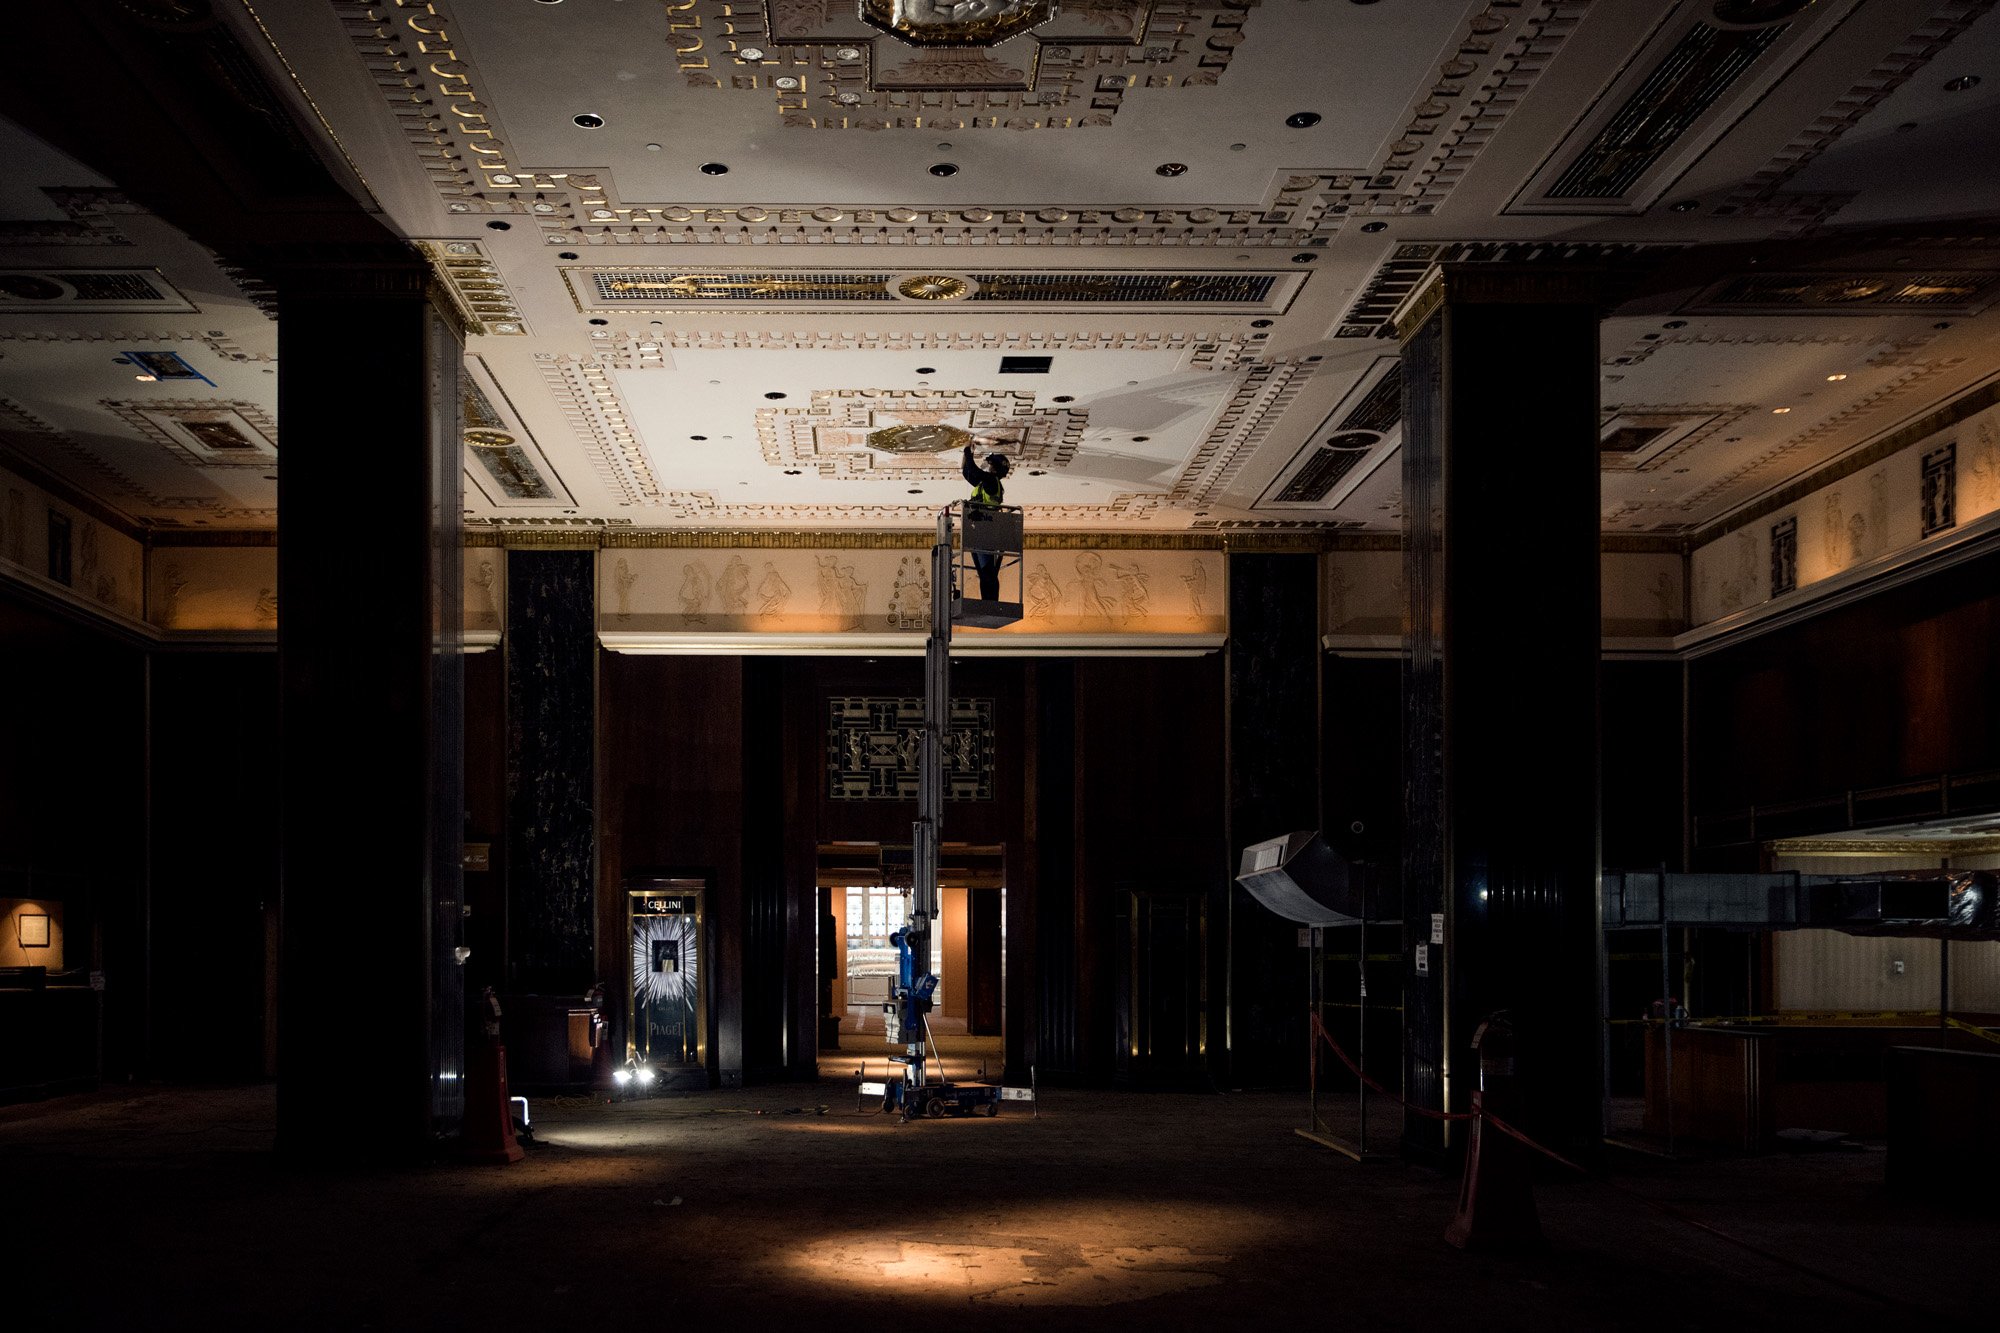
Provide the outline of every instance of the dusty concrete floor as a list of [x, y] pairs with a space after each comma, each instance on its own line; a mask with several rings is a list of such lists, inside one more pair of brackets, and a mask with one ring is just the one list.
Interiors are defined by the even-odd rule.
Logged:
[[667, 1328], [695, 1316], [742, 1330], [882, 1327], [911, 1317], [946, 1316], [954, 1328], [1252, 1327], [1654, 1329], [1990, 1327], [2000, 1276], [1991, 1263], [2000, 1224], [1944, 1216], [1884, 1198], [1879, 1154], [1834, 1154], [1672, 1164], [1620, 1158], [1615, 1182], [1880, 1295], [1878, 1300], [1809, 1277], [1659, 1214], [1602, 1182], [1547, 1182], [1538, 1195], [1552, 1250], [1531, 1260], [1464, 1255], [1441, 1244], [1456, 1185], [1394, 1164], [1358, 1165], [1293, 1135], [1304, 1111], [1298, 1098], [1049, 1091], [1040, 1114], [909, 1124], [856, 1113], [848, 1082], [685, 1095], [617, 1105], [579, 1099], [536, 1104], [537, 1147], [515, 1167], [432, 1166], [350, 1173], [294, 1169], [271, 1156], [271, 1089], [122, 1091], [0, 1111], [0, 1326], [22, 1328], [584, 1328], [609, 1320]]

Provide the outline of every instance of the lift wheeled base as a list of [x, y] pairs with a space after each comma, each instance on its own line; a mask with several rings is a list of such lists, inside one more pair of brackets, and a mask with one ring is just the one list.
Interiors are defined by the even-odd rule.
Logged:
[[989, 1117], [997, 1116], [1002, 1098], [1000, 1084], [953, 1082], [932, 1082], [919, 1087], [910, 1087], [900, 1080], [889, 1080], [881, 1108], [885, 1114], [899, 1110], [904, 1121], [920, 1118], [941, 1118], [947, 1115], [967, 1115], [981, 1113]]

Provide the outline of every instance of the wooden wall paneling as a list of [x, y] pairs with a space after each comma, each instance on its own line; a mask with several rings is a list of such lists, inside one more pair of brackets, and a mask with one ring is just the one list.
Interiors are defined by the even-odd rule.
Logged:
[[2000, 555], [1988, 555], [1693, 660], [1690, 670], [1693, 805], [1698, 815], [1724, 812], [2000, 766], [2000, 708], [1993, 685], [2000, 668]]
[[0, 695], [11, 702], [7, 742], [0, 754], [0, 881], [15, 886], [25, 874], [37, 893], [63, 892], [66, 966], [104, 969], [105, 1073], [119, 1079], [151, 1072], [147, 1054], [147, 963], [145, 939], [147, 905], [146, 658], [141, 650], [0, 589]]
[[[276, 915], [278, 900], [277, 794], [268, 778], [277, 756], [278, 675], [275, 653], [158, 653], [152, 664], [151, 790], [153, 917], [151, 936], [154, 983], [150, 1004], [157, 1069], [176, 1079], [235, 1080], [263, 1076], [265, 984], [266, 914]], [[352, 943], [359, 985], [370, 948], [365, 928], [357, 928]], [[339, 858], [342, 832], [330, 821], [321, 834], [325, 854]]]
[[604, 772], [599, 895], [599, 968], [614, 998], [628, 986], [629, 927], [624, 886], [635, 877], [687, 877], [706, 881], [703, 946], [708, 950], [708, 1047], [711, 1072], [723, 1083], [740, 1076], [742, 1039], [744, 858], [746, 799], [743, 663], [736, 658], [604, 654], [600, 732]]

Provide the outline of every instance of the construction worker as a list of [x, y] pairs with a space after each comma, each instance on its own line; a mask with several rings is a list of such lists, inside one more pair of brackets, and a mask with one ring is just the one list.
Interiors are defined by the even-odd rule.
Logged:
[[[988, 453], [983, 468], [974, 460], [971, 444], [967, 443], [963, 451], [962, 474], [974, 490], [969, 503], [996, 507], [1004, 504], [1004, 479], [1010, 470], [1009, 460], [999, 452]], [[979, 582], [981, 600], [999, 601], [999, 568], [1002, 557], [998, 552], [974, 551], [973, 558]]]

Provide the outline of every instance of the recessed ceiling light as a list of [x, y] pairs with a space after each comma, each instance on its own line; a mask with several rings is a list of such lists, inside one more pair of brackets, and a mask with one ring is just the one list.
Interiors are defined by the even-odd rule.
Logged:
[[778, 89], [788, 91], [795, 90], [800, 87], [800, 79], [790, 76], [782, 76], [773, 80], [773, 86]]
[[1699, 200], [1684, 200], [1671, 205], [1672, 211], [1683, 213], [1692, 212], [1699, 208]]
[[862, 54], [861, 49], [851, 46], [836, 48], [834, 53], [837, 58], [843, 61], [849, 61], [858, 60]]
[[1784, 414], [1789, 413], [1792, 409], [1788, 406], [1771, 409], [1774, 414]]
[[137, 374], [134, 379], [141, 382], [156, 382], [156, 376], [149, 374]]
[[1322, 118], [1319, 113], [1306, 111], [1291, 114], [1286, 119], [1285, 124], [1292, 128], [1308, 128], [1318, 124]]
[[1029, 476], [1041, 476], [1046, 475], [1045, 470], [1037, 469], [1031, 469], [1028, 473]]
[[1982, 81], [1980, 76], [1969, 74], [1950, 79], [1943, 86], [1944, 90], [1950, 92], [1965, 91], [1977, 87]]
[[1826, 377], [1829, 382], [1836, 382], [1844, 380], [1848, 377], [1846, 373], [1835, 373], [1830, 374]]
[[659, 152], [663, 150], [663, 145], [659, 143], [649, 143], [645, 145], [646, 150], [652, 152]]
[[1234, 143], [1229, 146], [1231, 151], [1242, 151], [1247, 148], [1247, 144], [1243, 143]]
[[913, 495], [920, 495], [924, 492], [919, 488], [911, 488], [905, 493]]
[[1175, 162], [1162, 163], [1156, 170], [1156, 174], [1167, 177], [1175, 177], [1183, 175], [1188, 171], [1186, 164]]
[[1687, 321], [1683, 320], [1671, 320], [1664, 323], [1662, 327], [1670, 330], [1683, 328], [1687, 326]]
[[729, 169], [727, 165], [717, 162], [708, 162], [700, 165], [699, 169], [703, 174], [716, 175], [728, 174]]
[[496, 231], [506, 231], [511, 229], [511, 225], [505, 221], [497, 220], [493, 220], [486, 224], [487, 228]]
[[565, 251], [558, 254], [558, 259], [571, 261], [575, 260], [580, 256], [575, 252], [569, 252]]
[[959, 169], [954, 163], [938, 163], [933, 165], [928, 169], [930, 174], [940, 177], [948, 177], [957, 174]]
[[751, 62], [763, 61], [765, 53], [760, 47], [750, 46], [742, 48], [736, 53], [739, 60]]
[[588, 129], [601, 128], [605, 123], [604, 118], [594, 113], [578, 113], [573, 118], [573, 123], [579, 127]]
[[774, 391], [765, 393], [764, 397], [768, 399], [783, 399], [787, 397], [787, 393]]
[[694, 434], [687, 437], [692, 441], [706, 441], [708, 437], [704, 435]]
[[1292, 256], [1292, 262], [1302, 264], [1316, 262], [1317, 255], [1307, 252], [1303, 252]]
[[1387, 229], [1388, 223], [1379, 220], [1363, 223], [1359, 230], [1365, 233], [1379, 233]]
[[791, 476], [803, 475], [800, 469], [784, 469], [784, 475]]
[[1260, 319], [1251, 321], [1251, 327], [1260, 329], [1272, 327], [1274, 321], [1267, 319]]
[[1066, 403], [1074, 401], [1073, 395], [1057, 395], [1052, 398], [1052, 402], [1061, 403]]
[[604, 326], [608, 324], [607, 320], [603, 318], [593, 317], [588, 321], [591, 326]]
[[918, 367], [915, 373], [922, 375], [935, 374], [935, 367]]

